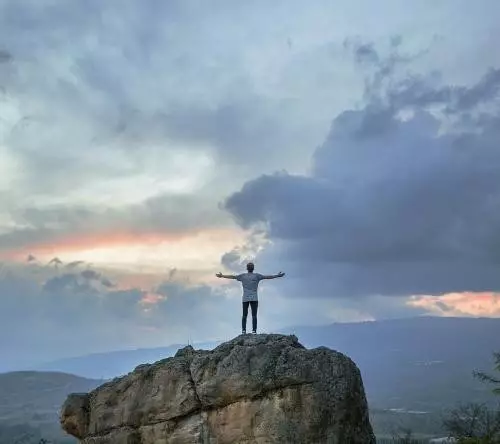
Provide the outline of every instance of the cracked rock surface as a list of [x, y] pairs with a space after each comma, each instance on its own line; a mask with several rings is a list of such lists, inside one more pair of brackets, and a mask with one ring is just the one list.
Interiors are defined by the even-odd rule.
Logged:
[[127, 375], [113, 380], [86, 394], [73, 394], [68, 397], [61, 410], [61, 425], [66, 432], [76, 437], [84, 444], [191, 444], [284, 443], [317, 444], [376, 443], [369, 420], [367, 403], [360, 373], [354, 362], [341, 353], [322, 347], [310, 350], [303, 347], [295, 336], [271, 335], [242, 335], [211, 350], [195, 350], [190, 346], [179, 350], [175, 356], [149, 365], [141, 365]]

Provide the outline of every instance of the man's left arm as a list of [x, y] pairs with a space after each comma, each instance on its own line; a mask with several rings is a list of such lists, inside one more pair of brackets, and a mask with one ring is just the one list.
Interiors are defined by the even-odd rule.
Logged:
[[277, 273], [279, 274], [273, 275], [261, 275], [261, 278], [262, 280], [267, 279], [271, 279], [280, 278], [284, 276], [286, 274], [282, 272]]

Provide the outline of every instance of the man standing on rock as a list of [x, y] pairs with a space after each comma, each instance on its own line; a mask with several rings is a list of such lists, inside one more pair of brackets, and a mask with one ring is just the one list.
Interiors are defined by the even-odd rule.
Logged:
[[257, 327], [258, 291], [258, 285], [261, 280], [268, 279], [273, 279], [281, 277], [285, 275], [282, 271], [276, 275], [263, 275], [258, 273], [254, 273], [254, 264], [250, 261], [247, 265], [247, 273], [236, 275], [224, 275], [220, 272], [215, 275], [219, 278], [235, 279], [241, 282], [243, 289], [242, 306], [243, 310], [242, 321], [242, 334], [246, 334], [246, 328], [249, 304], [250, 305], [252, 314], [252, 333], [256, 335]]

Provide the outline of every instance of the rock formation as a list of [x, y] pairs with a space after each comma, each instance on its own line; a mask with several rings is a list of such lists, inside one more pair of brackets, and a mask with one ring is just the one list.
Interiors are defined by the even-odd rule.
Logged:
[[70, 395], [62, 408], [61, 425], [66, 432], [80, 439], [82, 444], [218, 444], [257, 443], [371, 444], [376, 443], [368, 416], [368, 408], [360, 372], [354, 362], [341, 353], [322, 347], [310, 350], [303, 347], [295, 336], [263, 335], [243, 335], [220, 345], [211, 351], [195, 350], [190, 346], [180, 349], [175, 356], [149, 365], [141, 365], [127, 375], [106, 383], [90, 393]]

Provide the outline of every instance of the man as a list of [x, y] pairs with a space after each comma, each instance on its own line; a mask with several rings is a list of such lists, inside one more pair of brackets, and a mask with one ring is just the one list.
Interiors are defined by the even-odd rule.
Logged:
[[243, 291], [242, 304], [243, 308], [242, 325], [242, 334], [246, 334], [246, 328], [249, 304], [250, 305], [252, 314], [252, 334], [256, 334], [257, 326], [258, 293], [257, 292], [259, 281], [266, 279], [273, 279], [282, 277], [285, 275], [282, 271], [276, 275], [270, 275], [266, 276], [258, 273], [254, 273], [254, 264], [250, 261], [247, 265], [247, 272], [239, 275], [224, 275], [220, 272], [215, 275], [219, 278], [234, 279], [239, 281], [242, 283]]

